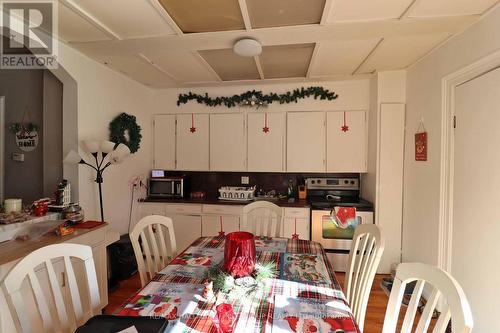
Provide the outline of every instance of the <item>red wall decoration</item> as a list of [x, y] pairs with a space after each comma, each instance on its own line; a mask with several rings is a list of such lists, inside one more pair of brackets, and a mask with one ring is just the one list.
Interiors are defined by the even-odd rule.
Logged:
[[425, 132], [415, 133], [415, 160], [418, 161], [427, 161], [428, 138], [427, 132]]

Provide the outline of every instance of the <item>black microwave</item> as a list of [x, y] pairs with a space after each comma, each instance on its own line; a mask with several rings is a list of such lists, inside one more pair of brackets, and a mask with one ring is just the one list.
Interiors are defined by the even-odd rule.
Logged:
[[165, 177], [153, 177], [149, 178], [148, 183], [148, 197], [153, 198], [183, 198], [187, 193], [187, 184], [186, 177], [182, 176], [178, 177], [163, 176]]

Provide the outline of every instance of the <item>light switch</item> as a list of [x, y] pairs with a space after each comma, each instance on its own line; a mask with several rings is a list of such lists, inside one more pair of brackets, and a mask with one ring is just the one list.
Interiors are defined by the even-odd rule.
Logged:
[[12, 153], [12, 159], [15, 160], [13, 161], [24, 162], [24, 154], [22, 153]]
[[249, 183], [249, 177], [247, 176], [242, 176], [241, 179], [241, 184], [246, 185], [250, 184]]

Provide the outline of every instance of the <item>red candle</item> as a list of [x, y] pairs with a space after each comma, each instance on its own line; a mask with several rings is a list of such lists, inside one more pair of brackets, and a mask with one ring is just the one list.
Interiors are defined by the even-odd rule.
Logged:
[[216, 306], [217, 318], [218, 324], [220, 329], [223, 333], [227, 333], [232, 332], [233, 328], [234, 317], [234, 313], [233, 308], [231, 304], [223, 303]]
[[224, 267], [228, 273], [235, 277], [242, 277], [250, 275], [254, 271], [256, 259], [255, 240], [253, 234], [246, 232], [234, 232], [227, 234], [225, 242], [224, 257]]

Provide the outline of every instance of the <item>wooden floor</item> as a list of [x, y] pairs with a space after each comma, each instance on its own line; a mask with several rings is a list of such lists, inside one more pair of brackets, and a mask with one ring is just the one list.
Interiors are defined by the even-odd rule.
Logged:
[[[380, 282], [385, 275], [377, 275], [373, 284], [372, 290], [369, 301], [366, 317], [364, 333], [380, 333], [382, 330], [383, 322], [388, 298], [380, 287]], [[139, 276], [136, 273], [136, 275], [127, 280], [121, 282], [120, 287], [109, 295], [109, 304], [105, 309], [105, 313], [110, 314], [114, 313], [125, 301], [141, 288]], [[344, 273], [337, 273], [337, 277], [342, 286], [344, 282]]]

